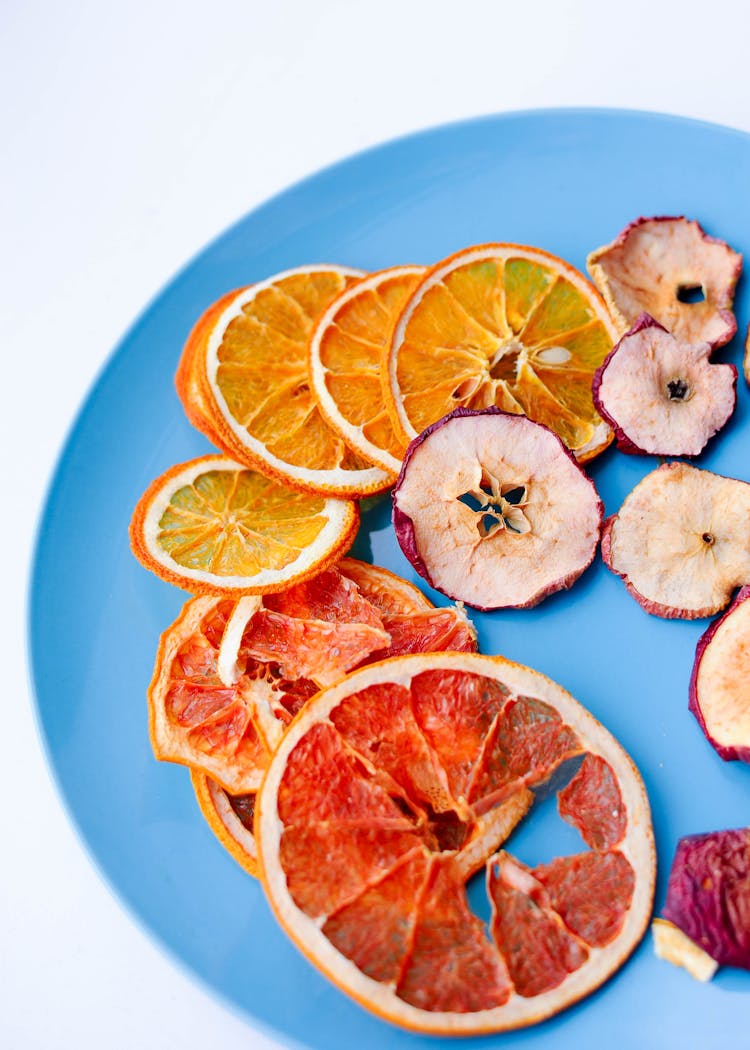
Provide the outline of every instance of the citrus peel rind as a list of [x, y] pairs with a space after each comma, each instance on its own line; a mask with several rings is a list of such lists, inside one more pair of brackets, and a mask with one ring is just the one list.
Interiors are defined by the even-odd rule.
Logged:
[[[589, 274], [603, 296], [621, 335], [625, 333], [643, 312], [648, 313], [679, 339], [692, 343], [709, 343], [714, 349], [728, 342], [736, 332], [737, 325], [732, 309], [735, 287], [742, 269], [742, 257], [723, 241], [705, 234], [698, 222], [679, 217], [640, 218], [631, 223], [610, 243], [592, 252], [586, 261]], [[689, 301], [691, 291], [698, 294], [698, 301]]]
[[[239, 808], [237, 798], [233, 798], [211, 778], [192, 768], [190, 772], [192, 785], [201, 811], [211, 829], [224, 847], [241, 867], [253, 877], [258, 877], [257, 848], [253, 832], [239, 816], [235, 807]], [[252, 796], [239, 796], [239, 800], [244, 803], [245, 799]], [[248, 811], [252, 812], [253, 806], [248, 806]]]
[[599, 538], [603, 508], [593, 484], [558, 437], [547, 428], [521, 416], [491, 408], [478, 412], [460, 408], [428, 428], [409, 445], [393, 496], [393, 517], [397, 539], [406, 557], [431, 586], [478, 609], [533, 606], [553, 592], [569, 587], [592, 562]]
[[394, 324], [404, 302], [425, 271], [423, 266], [400, 266], [373, 273], [347, 288], [334, 300], [319, 319], [310, 339], [310, 382], [321, 412], [331, 427], [336, 430], [352, 449], [395, 478], [399, 471], [405, 445], [393, 430], [382, 388], [387, 385], [383, 372]]
[[619, 336], [603, 300], [592, 284], [569, 264], [542, 249], [501, 243], [472, 247], [452, 255], [427, 271], [402, 311], [395, 328], [385, 372], [388, 384], [386, 394], [394, 426], [405, 444], [430, 425], [459, 406], [477, 410], [493, 406], [531, 418], [552, 428], [582, 463], [600, 453], [612, 440], [612, 432], [596, 411], [591, 394], [591, 378]]
[[720, 965], [734, 966], [750, 970], [750, 925], [747, 920], [750, 909], [750, 827], [687, 836], [680, 839], [677, 845], [668, 882], [666, 903], [662, 911], [663, 918], [675, 925], [691, 941]]
[[750, 585], [740, 589], [731, 605], [723, 615], [711, 625], [698, 641], [689, 690], [689, 708], [696, 718], [706, 737], [719, 755], [725, 761], [738, 760], [750, 763], [750, 602]]
[[319, 573], [342, 556], [354, 540], [359, 522], [358, 505], [353, 501], [292, 491], [278, 482], [222, 456], [205, 456], [173, 467], [156, 479], [138, 502], [130, 526], [131, 545], [140, 562], [163, 579], [195, 594], [260, 594], [280, 590]]
[[707, 343], [694, 345], [678, 339], [647, 314], [642, 314], [612, 350], [594, 376], [593, 395], [598, 411], [614, 430], [618, 448], [628, 453], [670, 456], [694, 456], [700, 453], [708, 441], [725, 425], [735, 409], [737, 370], [732, 364], [714, 364], [710, 362], [712, 347]]
[[[505, 1031], [540, 1021], [587, 995], [620, 967], [642, 936], [650, 917], [656, 863], [648, 804], [642, 782], [630, 759], [608, 732], [563, 689], [540, 674], [502, 659], [471, 654], [431, 654], [396, 658], [362, 668], [312, 699], [287, 731], [272, 760], [257, 799], [255, 828], [263, 883], [276, 917], [303, 953], [338, 986], [371, 1011], [393, 1023], [422, 1033], [455, 1035]], [[464, 793], [477, 760], [501, 779], [508, 774], [508, 760], [519, 772], [508, 784], [504, 803], [548, 775], [567, 751], [550, 746], [564, 732], [575, 735], [579, 749], [608, 763], [619, 789], [628, 824], [616, 850], [590, 852], [593, 867], [616, 855], [629, 878], [611, 883], [612, 906], [621, 913], [596, 947], [570, 931], [550, 901], [556, 893], [557, 908], [581, 876], [575, 874], [578, 858], [563, 858], [569, 883], [547, 864], [529, 872], [532, 888], [544, 878], [544, 915], [579, 947], [577, 965], [552, 986], [519, 994], [509, 973], [513, 966], [471, 913], [464, 892], [463, 851], [473, 849], [472, 808]], [[486, 738], [521, 706], [547, 712], [540, 725], [530, 710], [521, 737], [510, 735], [510, 751], [488, 763]], [[442, 767], [455, 803], [451, 816], [424, 809], [428, 767], [436, 780]], [[397, 737], [387, 717], [366, 755], [356, 745], [357, 726], [377, 719], [381, 699], [399, 716]], [[409, 782], [393, 748], [405, 747], [408, 739], [426, 755]], [[510, 921], [535, 952], [533, 932], [510, 917]], [[393, 742], [390, 752], [371, 747], [381, 738]], [[503, 844], [495, 837], [484, 859]], [[523, 885], [517, 888], [528, 904], [532, 901]], [[412, 778], [422, 769], [421, 788]], [[502, 902], [495, 907], [510, 916]]]
[[619, 511], [605, 522], [602, 537], [602, 557], [608, 568], [623, 579], [629, 592], [647, 612], [666, 618], [694, 619], [714, 615], [727, 605], [735, 589], [750, 578], [750, 540], [746, 529], [750, 513], [750, 484], [703, 470], [681, 462], [672, 462], [661, 466], [647, 475], [627, 496]]
[[340, 291], [363, 276], [361, 271], [334, 265], [318, 265], [287, 270], [225, 297], [209, 309], [191, 334], [178, 372], [177, 387], [189, 416], [227, 455], [298, 490], [356, 497], [382, 491], [389, 486], [389, 475], [352, 452], [321, 416], [308, 382], [308, 340], [318, 316]]

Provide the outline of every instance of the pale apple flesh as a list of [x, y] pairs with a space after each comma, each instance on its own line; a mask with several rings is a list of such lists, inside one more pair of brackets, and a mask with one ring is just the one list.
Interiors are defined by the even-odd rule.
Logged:
[[593, 560], [600, 533], [602, 506], [593, 484], [557, 436], [547, 428], [524, 417], [491, 408], [477, 413], [460, 408], [425, 430], [410, 444], [393, 496], [395, 532], [401, 548], [416, 570], [435, 588], [478, 609], [532, 606], [553, 592], [571, 586]]
[[745, 586], [739, 592], [735, 600], [725, 614], [711, 625], [698, 642], [690, 686], [689, 706], [710, 743], [723, 760], [739, 760], [750, 763], [750, 601], [750, 586]]
[[613, 428], [619, 449], [627, 453], [661, 455], [697, 455], [729, 419], [735, 408], [737, 371], [732, 364], [714, 364], [710, 362], [711, 346], [707, 343], [693, 344], [676, 338], [645, 312], [615, 346], [596, 373], [593, 382], [594, 401], [600, 414]]
[[605, 522], [602, 538], [602, 555], [606, 565], [623, 579], [629, 591], [647, 612], [666, 618], [693, 619], [713, 615], [727, 606], [735, 589], [750, 579], [750, 484], [702, 470], [680, 461], [661, 466], [647, 475], [628, 495], [619, 511]]
[[639, 218], [627, 226], [613, 241], [590, 254], [586, 263], [589, 273], [602, 294], [620, 331], [624, 333], [645, 310], [676, 337], [692, 343], [708, 342], [714, 349], [728, 342], [736, 332], [737, 324], [732, 310], [735, 287], [742, 268], [742, 256], [723, 241], [707, 235], [697, 222], [680, 217]]

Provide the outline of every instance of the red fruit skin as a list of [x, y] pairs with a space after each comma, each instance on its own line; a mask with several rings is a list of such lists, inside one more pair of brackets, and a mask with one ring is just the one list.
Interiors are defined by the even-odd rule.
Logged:
[[[706, 234], [701, 225], [696, 220], [687, 220], [686, 215], [672, 216], [660, 216], [642, 216], [628, 224], [612, 242], [612, 246], [619, 245], [625, 242], [630, 231], [646, 223], [667, 221], [671, 222], [682, 221], [695, 222], [705, 242], [717, 243], [729, 248], [728, 244], [720, 238]], [[732, 340], [737, 331], [737, 321], [733, 311], [729, 309], [721, 309], [717, 311], [727, 327], [725, 333], [711, 343], [714, 350]], [[742, 264], [741, 259], [736, 266], [732, 283], [731, 290], [735, 289], [742, 272]], [[640, 318], [635, 322], [638, 324]]]
[[[605, 372], [613, 357], [625, 339], [632, 336], [645, 329], [653, 327], [665, 332], [669, 331], [646, 312], [642, 312], [634, 324], [621, 338], [615, 345], [595, 373], [592, 385], [592, 393], [595, 406], [601, 417], [607, 422], [614, 432], [617, 448], [624, 453], [639, 455], [674, 455], [670, 452], [647, 452], [634, 443], [607, 410], [599, 395]], [[730, 419], [736, 408], [736, 385], [738, 373], [736, 367], [731, 364], [726, 364], [734, 372], [734, 403]], [[689, 459], [695, 458], [685, 452], [684, 458]], [[636, 222], [650, 221], [641, 219]], [[727, 311], [721, 311], [722, 315]], [[717, 238], [706, 238], [710, 240]]]
[[[650, 314], [643, 312], [639, 316], [634, 324], [621, 338], [614, 346], [595, 373], [592, 383], [592, 393], [595, 406], [599, 414], [612, 429], [615, 435], [617, 447], [620, 451], [630, 454], [646, 455], [646, 451], [635, 445], [613, 418], [609, 415], [599, 397], [599, 393], [605, 371], [624, 339], [636, 334], [646, 328], [653, 327], [666, 331]], [[621, 237], [631, 227], [646, 220], [640, 219], [626, 228]]]
[[729, 608], [711, 624], [698, 641], [689, 686], [689, 709], [695, 717], [708, 741], [724, 761], [733, 761], [738, 760], [750, 764], [750, 740], [747, 746], [729, 746], [723, 745], [714, 739], [709, 732], [702, 710], [697, 688], [697, 682], [700, 665], [704, 654], [720, 626], [733, 612], [737, 607], [750, 597], [750, 585], [745, 585], [740, 589]]
[[668, 884], [667, 899], [662, 915], [680, 929], [719, 964], [750, 969], [750, 829], [744, 828], [687, 836], [678, 842]]
[[[414, 568], [430, 586], [456, 601], [462, 601], [470, 607], [482, 612], [494, 611], [500, 606], [483, 606], [469, 602], [459, 596], [442, 591], [434, 585], [417, 545], [413, 520], [397, 506], [396, 497], [405, 475], [411, 457], [428, 436], [454, 418], [469, 416], [500, 415], [513, 415], [493, 406], [484, 409], [476, 410], [459, 407], [429, 426], [410, 443], [404, 456], [399, 476], [392, 490], [393, 513], [392, 518], [395, 534], [402, 551]], [[590, 560], [583, 568], [552, 584], [528, 602], [515, 605], [501, 606], [505, 608], [527, 608], [534, 607], [550, 595], [560, 590], [569, 589], [573, 584], [588, 568], [594, 559], [596, 552], [595, 546]], [[584, 471], [573, 454], [555, 434], [560, 446], [591, 485], [597, 495], [600, 524], [603, 519], [604, 508], [593, 481]], [[553, 432], [542, 424], [536, 423], [540, 427]]]

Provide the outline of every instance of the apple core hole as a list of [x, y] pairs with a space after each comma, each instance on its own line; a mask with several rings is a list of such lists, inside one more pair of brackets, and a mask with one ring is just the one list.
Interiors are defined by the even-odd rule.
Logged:
[[696, 304], [705, 301], [706, 297], [703, 285], [680, 285], [677, 290], [677, 299], [681, 302], [687, 304]]
[[690, 391], [688, 383], [684, 379], [677, 378], [669, 381], [666, 384], [669, 400], [674, 401], [682, 401], [686, 400]]
[[712, 546], [715, 542], [715, 538], [713, 534], [709, 532], [704, 532], [702, 535], [702, 539], [704, 543], [708, 546]]

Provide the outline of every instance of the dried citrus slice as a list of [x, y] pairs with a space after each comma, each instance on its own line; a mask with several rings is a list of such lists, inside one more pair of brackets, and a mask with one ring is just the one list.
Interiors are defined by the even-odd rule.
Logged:
[[[595, 989], [620, 966], [642, 936], [650, 916], [655, 874], [653, 838], [645, 789], [630, 759], [608, 732], [563, 689], [541, 675], [500, 658], [461, 652], [398, 657], [359, 669], [306, 704], [278, 746], [256, 799], [255, 829], [262, 880], [277, 918], [304, 954], [343, 990], [387, 1020], [417, 1031], [458, 1035], [512, 1029], [548, 1017]], [[561, 780], [577, 761], [579, 769], [558, 794], [560, 812], [594, 848], [529, 869], [498, 849], [533, 804], [535, 788]], [[486, 860], [493, 915], [490, 937], [468, 905], [465, 884]]]
[[345, 558], [339, 567], [326, 570], [314, 578], [291, 586], [282, 592], [257, 598], [200, 597], [187, 602], [175, 623], [162, 635], [149, 692], [150, 728], [153, 749], [158, 758], [185, 764], [206, 773], [234, 796], [257, 790], [269, 757], [290, 720], [320, 686], [338, 679], [355, 666], [396, 653], [445, 649], [475, 650], [477, 634], [461, 609], [434, 609], [415, 587], [384, 570]]
[[338, 266], [312, 266], [286, 271], [218, 300], [201, 318], [188, 339], [177, 374], [177, 388], [191, 421], [228, 455], [299, 490], [358, 497], [385, 489], [390, 477], [352, 451], [322, 417], [308, 383], [308, 341], [317, 318], [335, 296], [362, 276], [362, 272]]
[[394, 431], [384, 398], [382, 366], [396, 320], [406, 300], [425, 271], [424, 267], [404, 266], [380, 271], [345, 289], [331, 304], [317, 323], [310, 342], [310, 369], [311, 385], [321, 411], [329, 423], [344, 439], [350, 447], [392, 475], [398, 474], [405, 446]]
[[591, 394], [592, 378], [619, 335], [597, 290], [568, 263], [540, 249], [510, 244], [489, 244], [465, 249], [428, 270], [404, 308], [395, 329], [387, 365], [388, 399], [394, 424], [406, 442], [457, 407], [481, 409], [493, 406], [524, 415], [553, 429], [581, 461], [589, 460], [609, 444], [612, 432], [596, 411]]
[[236, 862], [250, 874], [257, 878], [257, 849], [253, 831], [253, 821], [256, 796], [255, 792], [238, 795], [231, 795], [205, 774], [195, 769], [191, 769], [191, 781], [202, 813], [214, 833]]
[[278, 482], [221, 456], [205, 456], [173, 467], [155, 480], [137, 504], [130, 526], [131, 548], [142, 563], [162, 578], [196, 594], [263, 593], [281, 590], [291, 584], [317, 574], [340, 557], [354, 539], [360, 518], [356, 502], [293, 491]]

